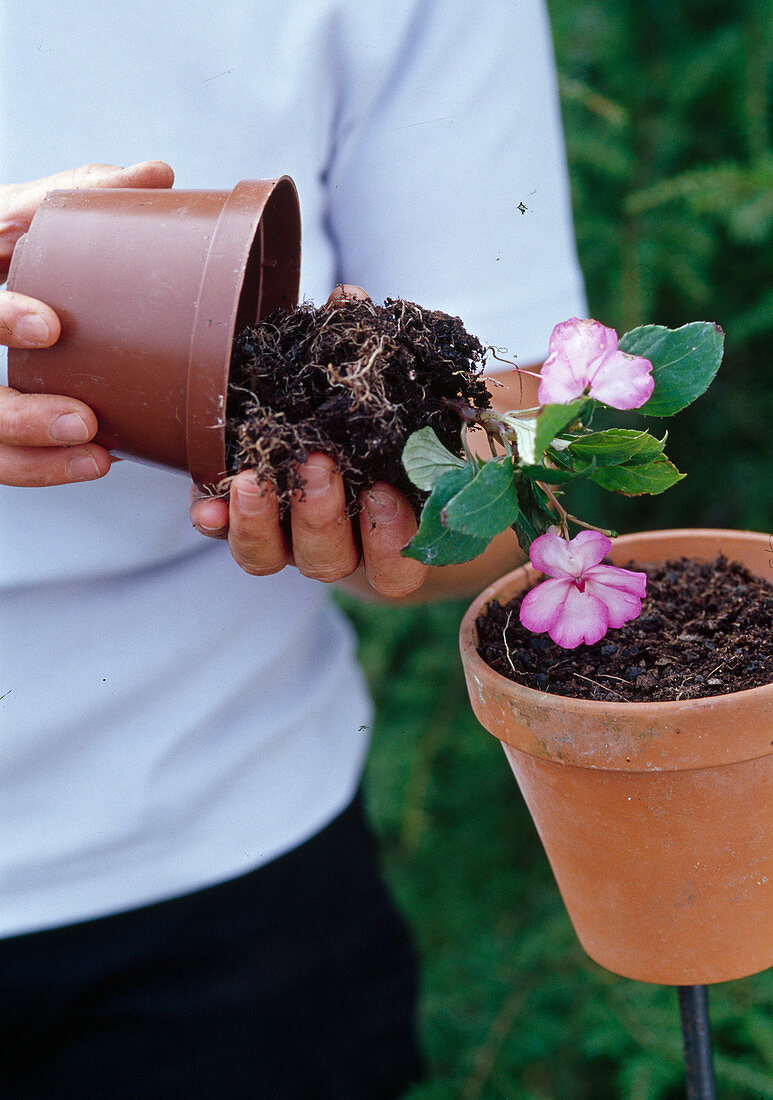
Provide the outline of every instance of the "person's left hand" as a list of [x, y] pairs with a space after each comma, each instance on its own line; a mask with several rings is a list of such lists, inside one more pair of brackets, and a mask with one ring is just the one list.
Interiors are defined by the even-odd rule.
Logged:
[[[421, 586], [427, 573], [427, 567], [399, 553], [418, 528], [414, 512], [406, 497], [392, 486], [380, 481], [361, 494], [359, 515], [353, 522], [347, 512], [342, 478], [333, 459], [316, 452], [299, 468], [305, 490], [296, 494], [291, 505], [291, 539], [287, 538], [280, 524], [278, 501], [270, 486], [257, 483], [254, 472], [245, 469], [232, 481], [229, 500], [203, 496], [194, 489], [190, 520], [203, 535], [228, 540], [233, 558], [241, 568], [252, 575], [270, 575], [292, 564], [305, 576], [326, 582], [340, 581], [354, 573], [361, 563], [371, 587], [382, 596], [396, 598], [410, 594]], [[366, 298], [366, 293], [356, 286], [338, 287], [329, 300], [344, 296]]]
[[[94, 480], [106, 475], [115, 459], [92, 439], [97, 431], [97, 420], [92, 410], [81, 401], [55, 394], [22, 394], [7, 386], [0, 386], [0, 485], [39, 487]], [[0, 186], [0, 284], [6, 279], [15, 246], [28, 229], [36, 211], [49, 191], [57, 189], [144, 187], [171, 188], [174, 178], [173, 169], [163, 162], [148, 161], [125, 168], [101, 164], [89, 164], [30, 182]], [[51, 346], [60, 338], [60, 319], [48, 304], [14, 291], [0, 290], [0, 344], [15, 348], [39, 349]]]

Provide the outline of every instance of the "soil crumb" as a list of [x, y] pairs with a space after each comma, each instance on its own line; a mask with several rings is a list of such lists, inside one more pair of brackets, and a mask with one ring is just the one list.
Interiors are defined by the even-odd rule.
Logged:
[[349, 505], [355, 510], [359, 492], [381, 479], [404, 491], [418, 512], [425, 496], [408, 481], [400, 457], [409, 434], [426, 425], [431, 426], [445, 446], [458, 455], [461, 451], [460, 401], [478, 408], [489, 408], [490, 397], [479, 376], [485, 364], [485, 351], [479, 340], [465, 331], [460, 319], [401, 300], [387, 299], [381, 307], [373, 302], [344, 298], [321, 308], [307, 302], [291, 312], [278, 312], [241, 332], [234, 341], [227, 418], [228, 459], [231, 476], [247, 466], [256, 469], [258, 480], [272, 483], [284, 510], [300, 483], [296, 468], [314, 451], [334, 457], [343, 475]]
[[546, 636], [533, 634], [521, 626], [518, 616], [522, 595], [502, 606], [494, 600], [477, 620], [479, 654], [494, 670], [526, 686], [552, 694], [603, 701], [662, 701], [712, 696], [735, 692], [773, 682], [773, 585], [757, 578], [739, 564], [720, 557], [709, 564], [683, 558], [656, 568], [630, 564], [626, 567], [647, 572], [647, 591], [641, 615], [593, 645], [565, 651]]

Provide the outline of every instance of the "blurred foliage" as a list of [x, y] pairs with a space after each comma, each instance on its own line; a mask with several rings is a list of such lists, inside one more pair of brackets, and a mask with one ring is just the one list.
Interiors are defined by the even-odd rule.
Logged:
[[[465, 604], [449, 603], [413, 608], [369, 607], [348, 599], [341, 601], [358, 630], [361, 656], [376, 702], [376, 718], [365, 786], [370, 817], [381, 842], [385, 869], [395, 896], [415, 932], [422, 960], [421, 1038], [429, 1064], [428, 1080], [410, 1091], [406, 1100], [679, 1100], [684, 1096], [684, 1072], [677, 998], [674, 989], [633, 982], [607, 973], [587, 958], [574, 935], [532, 822], [497, 740], [480, 729], [469, 708], [458, 652], [458, 628]], [[719, 1096], [736, 1100], [773, 1100], [773, 970], [747, 979], [712, 987], [709, 992]]]
[[[572, 177], [578, 245], [592, 314], [622, 331], [647, 320], [676, 327], [692, 319], [715, 319], [727, 332], [726, 360], [710, 392], [678, 418], [668, 450], [688, 478], [661, 498], [628, 501], [590, 488], [587, 499], [572, 504], [622, 529], [703, 524], [773, 530], [773, 373], [770, 356], [773, 327], [773, 156], [770, 143], [771, 5], [764, 0], [734, 6], [714, 0], [550, 0]], [[361, 655], [377, 705], [366, 787], [371, 816], [382, 843], [388, 878], [418, 937], [423, 960], [422, 1037], [429, 1064], [428, 1081], [411, 1091], [409, 1100], [672, 1100], [685, 1094], [676, 992], [615, 977], [589, 961], [576, 941], [531, 821], [496, 740], [481, 731], [469, 709], [456, 646], [461, 603], [406, 609], [366, 606], [343, 600], [359, 634]], [[719, 1095], [734, 1100], [773, 1100], [773, 971], [710, 989]]]
[[730, 5], [713, 0], [642, 0], [632, 5], [620, 0], [550, 0], [558, 59], [579, 253], [586, 279], [590, 313], [621, 331], [649, 321], [675, 327], [697, 318], [717, 321], [727, 333], [725, 362], [709, 393], [677, 419], [667, 450], [687, 479], [661, 498], [628, 501], [579, 485], [572, 510], [623, 530], [649, 527], [710, 525], [765, 530], [773, 529], [773, 361], [773, 169], [771, 93], [773, 6], [766, 0]]

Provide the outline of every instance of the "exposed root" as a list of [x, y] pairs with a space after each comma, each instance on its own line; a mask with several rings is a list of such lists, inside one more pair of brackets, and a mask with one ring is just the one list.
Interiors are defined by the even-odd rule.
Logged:
[[481, 342], [466, 332], [459, 319], [400, 300], [387, 300], [382, 307], [368, 301], [341, 299], [318, 309], [308, 302], [290, 313], [276, 314], [242, 332], [235, 340], [228, 405], [229, 479], [243, 468], [254, 468], [259, 479], [272, 483], [284, 508], [300, 484], [297, 468], [314, 450], [332, 456], [343, 473], [349, 505], [354, 505], [361, 489], [382, 479], [404, 490], [418, 509], [423, 496], [408, 482], [400, 460], [405, 440], [416, 429], [429, 424], [449, 449], [461, 453], [461, 419], [452, 402], [461, 400], [482, 409], [489, 406], [489, 394], [478, 377], [486, 361]]

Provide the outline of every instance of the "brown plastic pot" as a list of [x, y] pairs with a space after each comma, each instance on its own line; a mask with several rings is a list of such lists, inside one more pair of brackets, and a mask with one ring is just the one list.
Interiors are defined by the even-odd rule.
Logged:
[[[773, 684], [737, 693], [695, 700], [652, 703], [605, 703], [560, 697], [522, 687], [493, 671], [476, 653], [476, 618], [493, 598], [504, 603], [538, 578], [530, 566], [523, 566], [488, 588], [469, 608], [461, 627], [461, 650], [472, 707], [481, 724], [500, 740], [535, 822], [576, 933], [590, 957], [616, 974], [648, 982], [677, 985], [701, 985], [739, 978], [773, 965]], [[719, 552], [746, 565], [756, 575], [773, 578], [773, 556], [768, 535], [699, 529], [652, 532], [618, 538], [609, 559], [616, 563], [654, 564], [683, 556], [711, 561]]]
[[300, 218], [297, 191], [289, 176], [267, 181], [241, 181], [230, 192], [138, 189], [65, 190], [49, 192], [14, 251], [7, 287], [47, 302], [61, 318], [63, 335], [52, 349], [9, 351], [9, 385], [24, 392], [65, 394], [83, 400], [94, 410], [100, 427], [96, 440], [117, 455], [187, 471], [201, 488], [216, 486], [226, 472], [225, 411], [232, 344], [235, 332], [280, 307], [291, 308], [297, 303], [300, 272]]

